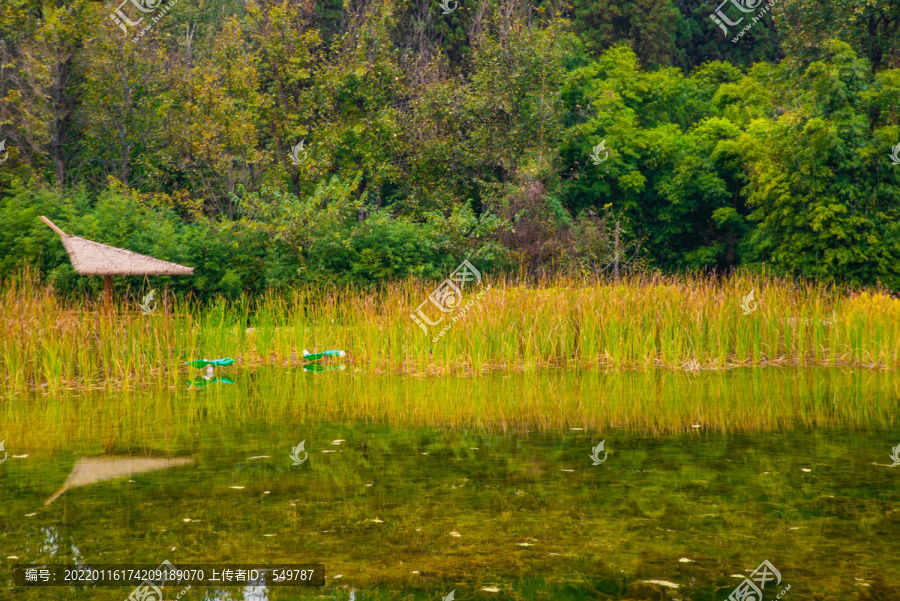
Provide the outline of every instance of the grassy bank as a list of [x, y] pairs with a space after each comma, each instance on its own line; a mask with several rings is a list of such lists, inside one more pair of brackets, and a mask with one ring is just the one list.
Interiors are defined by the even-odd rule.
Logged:
[[[572, 366], [600, 368], [702, 370], [754, 365], [826, 365], [896, 370], [900, 361], [900, 301], [874, 292], [849, 293], [818, 285], [746, 276], [729, 278], [634, 276], [615, 284], [562, 278], [536, 288], [508, 279], [483, 279], [490, 289], [467, 289], [460, 306], [450, 317], [461, 314], [469, 300], [478, 300], [435, 342], [447, 319], [424, 334], [410, 316], [433, 289], [433, 284], [410, 280], [387, 285], [378, 290], [301, 288], [252, 300], [220, 301], [205, 306], [167, 297], [153, 314], [143, 316], [136, 299], [120, 299], [110, 310], [90, 301], [65, 301], [30, 277], [6, 284], [0, 292], [0, 386], [6, 392], [104, 387], [115, 388], [151, 383], [175, 385], [189, 373], [186, 360], [230, 356], [238, 360], [237, 366], [290, 365], [302, 362], [302, 350], [346, 349], [346, 364], [355, 369], [439, 375], [456, 371], [527, 370], [550, 366]], [[741, 302], [752, 288], [759, 305], [748, 315], [741, 309]]]

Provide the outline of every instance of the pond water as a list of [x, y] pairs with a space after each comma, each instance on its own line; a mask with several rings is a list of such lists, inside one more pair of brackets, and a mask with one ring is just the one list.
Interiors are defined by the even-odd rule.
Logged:
[[547, 370], [534, 373], [435, 378], [366, 374], [349, 369], [314, 372], [269, 368], [254, 371], [222, 370], [217, 381], [185, 382], [181, 388], [99, 391], [11, 398], [0, 401], [0, 432], [8, 458], [0, 466], [0, 597], [21, 600], [56, 599], [125, 600], [135, 587], [14, 587], [15, 564], [63, 564], [86, 567], [103, 564], [321, 564], [324, 586], [165, 586], [163, 598], [184, 600], [399, 599], [485, 599], [685, 599], [725, 601], [764, 560], [778, 570], [778, 580], [761, 579], [763, 599], [900, 599], [900, 466], [892, 468], [892, 449], [900, 444], [900, 378], [896, 374], [830, 369], [752, 369], [696, 374]]

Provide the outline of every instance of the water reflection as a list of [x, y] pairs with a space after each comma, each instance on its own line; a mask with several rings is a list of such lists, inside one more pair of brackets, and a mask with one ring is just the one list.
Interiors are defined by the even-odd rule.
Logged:
[[59, 536], [55, 528], [51, 527], [40, 527], [41, 530], [44, 535], [44, 537], [40, 551], [43, 555], [51, 555], [55, 556], [58, 552], [59, 548]]
[[63, 487], [46, 501], [44, 505], [48, 505], [69, 489], [112, 479], [126, 477], [141, 473], [188, 464], [194, 461], [192, 457], [157, 458], [110, 457], [93, 457], [89, 458], [82, 458], [77, 461]]
[[227, 377], [211, 377], [207, 375], [195, 378], [192, 382], [188, 382], [188, 388], [200, 388], [216, 383], [220, 383], [235, 384], [235, 381]]
[[258, 586], [249, 585], [238, 591], [213, 589], [207, 591], [203, 597], [203, 601], [269, 601], [268, 591], [266, 585]]
[[[30, 459], [6, 463], [0, 473], [0, 588], [14, 556], [17, 562], [158, 563], [165, 557], [175, 563], [279, 562], [298, 558], [319, 560], [329, 569], [326, 588], [239, 586], [191, 590], [178, 601], [292, 601], [325, 597], [346, 600], [358, 586], [364, 599], [440, 598], [456, 587], [458, 598], [581, 599], [666, 599], [666, 589], [683, 599], [721, 600], [764, 558], [779, 568], [795, 593], [817, 591], [827, 598], [874, 599], [900, 599], [900, 564], [882, 559], [900, 556], [900, 481], [887, 456], [897, 443], [897, 375], [863, 372], [777, 370], [695, 376], [555, 373], [513, 377], [445, 378], [370, 377], [353, 370], [339, 377], [312, 377], [294, 368], [247, 371], [236, 384], [197, 394], [181, 388], [114, 393], [98, 391], [43, 411], [11, 401], [0, 415]], [[99, 588], [15, 591], [17, 600], [123, 601], [129, 591]], [[147, 474], [138, 486], [88, 485], [47, 508], [34, 509], [66, 479], [64, 489], [191, 462], [196, 466]], [[123, 456], [88, 457], [72, 467], [73, 453], [89, 455], [101, 448], [124, 454], [134, 447], [177, 458], [123, 458], [133, 463], [101, 468], [90, 461], [122, 462]], [[302, 439], [310, 451], [309, 460], [294, 466], [288, 453]]]
[[327, 367], [317, 363], [311, 363], [303, 366], [304, 371], [313, 372], [319, 372], [333, 370], [345, 370], [345, 365]]

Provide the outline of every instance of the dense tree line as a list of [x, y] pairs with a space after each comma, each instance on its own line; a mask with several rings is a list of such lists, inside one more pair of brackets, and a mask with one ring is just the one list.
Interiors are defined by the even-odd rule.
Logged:
[[[667, 270], [720, 269], [765, 263], [780, 271], [834, 281], [900, 287], [900, 169], [888, 156], [897, 141], [900, 100], [900, 4], [883, 0], [780, 0], [756, 22], [749, 19], [762, 0], [734, 0], [733, 5], [665, 0], [575, 0], [573, 4], [519, 0], [346, 0], [177, 0], [162, 11], [159, 0], [133, 0], [124, 5], [86, 0], [5, 0], [0, 13], [0, 134], [9, 156], [0, 168], [0, 274], [14, 273], [23, 263], [37, 266], [64, 290], [97, 284], [74, 274], [56, 235], [36, 219], [44, 213], [69, 233], [197, 267], [195, 279], [172, 281], [203, 296], [240, 294], [301, 281], [366, 283], [412, 275], [435, 278], [467, 257], [487, 268], [533, 273], [558, 270], [600, 274], [639, 265]], [[720, 25], [714, 14], [745, 19], [736, 27]], [[110, 17], [120, 14], [145, 21], [134, 28]]]

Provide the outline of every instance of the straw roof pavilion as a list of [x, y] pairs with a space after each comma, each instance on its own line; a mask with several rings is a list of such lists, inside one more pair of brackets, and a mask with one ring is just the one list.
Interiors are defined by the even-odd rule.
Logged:
[[106, 300], [110, 302], [112, 293], [112, 276], [117, 275], [192, 275], [194, 270], [192, 268], [84, 239], [73, 235], [68, 235], [44, 216], [40, 216], [42, 221], [59, 234], [75, 271], [81, 275], [103, 275]]

